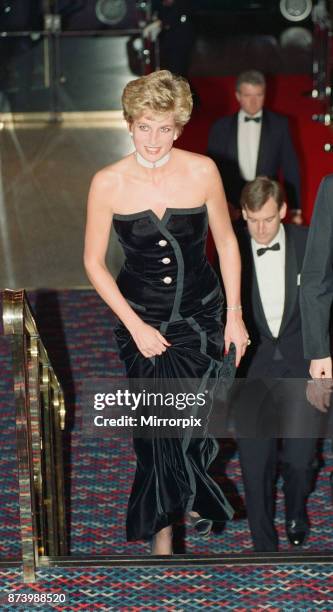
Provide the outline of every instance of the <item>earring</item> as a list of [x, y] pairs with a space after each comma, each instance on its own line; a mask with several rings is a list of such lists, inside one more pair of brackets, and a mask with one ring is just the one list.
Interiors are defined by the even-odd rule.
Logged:
[[129, 134], [132, 138], [133, 135], [133, 132], [129, 132]]

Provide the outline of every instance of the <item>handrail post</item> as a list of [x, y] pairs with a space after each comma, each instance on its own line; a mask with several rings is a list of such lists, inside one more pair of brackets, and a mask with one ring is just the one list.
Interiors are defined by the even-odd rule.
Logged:
[[14, 396], [15, 394], [19, 496], [23, 573], [24, 582], [34, 582], [36, 578], [36, 569], [39, 565], [39, 556], [65, 556], [67, 551], [66, 542], [62, 433], [65, 423], [65, 409], [63, 392], [51, 365], [46, 351], [40, 338], [27, 297], [23, 289], [13, 290], [6, 289], [3, 293], [3, 314], [4, 334], [10, 337], [13, 362]]

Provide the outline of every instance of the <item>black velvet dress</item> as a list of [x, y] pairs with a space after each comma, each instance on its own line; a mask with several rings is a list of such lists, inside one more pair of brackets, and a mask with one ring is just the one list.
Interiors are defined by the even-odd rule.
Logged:
[[[158, 329], [171, 344], [163, 354], [152, 359], [146, 358], [140, 353], [126, 328], [120, 323], [115, 332], [129, 378], [196, 379], [203, 381], [221, 376], [223, 348], [223, 328], [221, 319], [223, 298], [219, 282], [205, 255], [208, 221], [206, 205], [192, 208], [168, 208], [161, 220], [150, 210], [124, 215], [116, 213], [113, 217], [114, 227], [124, 251], [126, 259], [116, 283], [128, 302], [144, 321]], [[218, 452], [218, 445], [214, 438], [208, 436], [204, 438], [169, 439], [163, 438], [149, 439], [135, 438], [134, 443], [137, 460], [136, 472], [128, 507], [127, 524], [127, 540], [149, 539], [158, 531], [172, 523], [176, 517], [190, 510], [196, 511], [203, 517], [218, 521], [230, 518], [234, 512], [217, 484], [206, 471]]]

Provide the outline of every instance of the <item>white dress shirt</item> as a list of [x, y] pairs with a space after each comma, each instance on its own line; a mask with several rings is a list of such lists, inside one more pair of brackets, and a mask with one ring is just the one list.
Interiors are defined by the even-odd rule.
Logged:
[[[238, 161], [240, 170], [243, 177], [247, 182], [255, 179], [256, 173], [262, 122], [250, 121], [245, 121], [245, 117], [249, 116], [241, 109], [238, 114], [237, 146], [238, 148]], [[260, 111], [252, 117], [262, 117], [262, 111]]]
[[258, 244], [252, 237], [251, 243], [255, 266], [256, 273], [260, 296], [263, 308], [268, 325], [274, 337], [278, 336], [284, 311], [285, 295], [285, 229], [281, 223], [278, 233], [270, 243], [264, 246], [271, 246], [278, 242], [280, 245], [280, 250], [276, 251], [267, 251], [259, 257], [256, 251], [265, 245]]

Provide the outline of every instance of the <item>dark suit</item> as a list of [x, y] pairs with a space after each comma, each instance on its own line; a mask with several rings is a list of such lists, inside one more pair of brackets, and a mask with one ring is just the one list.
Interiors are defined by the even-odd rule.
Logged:
[[305, 503], [312, 484], [316, 437], [300, 438], [304, 421], [308, 423], [312, 431], [317, 432], [317, 413], [305, 400], [305, 387], [303, 381], [292, 383], [281, 379], [303, 379], [307, 377], [308, 364], [303, 357], [300, 308], [299, 310], [299, 278], [306, 244], [307, 228], [286, 224], [285, 306], [278, 338], [273, 337], [267, 322], [261, 301], [249, 234], [245, 231], [238, 234], [243, 267], [242, 278], [242, 290], [243, 316], [252, 341], [238, 371], [238, 376], [246, 378], [240, 386], [235, 417], [240, 458], [245, 489], [248, 518], [255, 549], [259, 551], [277, 551], [277, 535], [274, 528], [274, 487], [278, 457], [278, 438], [283, 436], [282, 470], [286, 503], [286, 520], [300, 520], [306, 522]]
[[[282, 172], [286, 194], [290, 208], [295, 209], [300, 209], [300, 180], [298, 162], [289, 131], [287, 118], [279, 114], [263, 109], [262, 122], [256, 172], [256, 176], [262, 175], [274, 179], [278, 178], [280, 172]], [[217, 120], [210, 130], [207, 154], [213, 158], [218, 167], [222, 177], [228, 202], [239, 208], [240, 197], [242, 189], [246, 183], [241, 174], [238, 161], [238, 142], [237, 138], [238, 128], [238, 112], [230, 116], [226, 116]]]
[[328, 357], [331, 353], [329, 328], [332, 302], [333, 298], [333, 174], [324, 177], [319, 188], [309, 231], [309, 235], [302, 273], [301, 296], [301, 306], [303, 329], [304, 352], [307, 359], [319, 359]]

